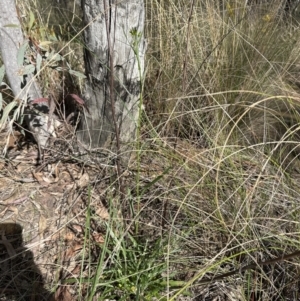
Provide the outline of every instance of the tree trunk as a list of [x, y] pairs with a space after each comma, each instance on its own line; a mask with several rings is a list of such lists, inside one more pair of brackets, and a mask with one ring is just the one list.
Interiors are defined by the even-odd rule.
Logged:
[[[43, 98], [38, 84], [33, 74], [21, 75], [21, 71], [24, 66], [19, 64], [17, 59], [19, 49], [25, 42], [18, 17], [15, 2], [14, 0], [1, 0], [0, 9], [0, 51], [3, 62], [5, 66], [6, 74], [11, 89], [16, 99], [20, 99], [23, 101], [18, 105], [22, 107], [19, 112], [23, 112], [24, 107], [33, 100]], [[29, 129], [32, 133], [40, 149], [46, 146], [49, 136], [54, 135], [54, 123], [48, 121], [48, 116], [44, 115], [49, 112], [49, 105], [46, 101], [45, 103], [34, 104], [35, 110], [27, 109], [25, 111], [25, 119]]]
[[41, 93], [39, 88], [35, 81], [32, 81], [32, 77], [28, 78], [31, 82], [26, 89], [22, 89], [21, 77], [18, 76], [21, 66], [18, 66], [17, 59], [18, 50], [20, 46], [24, 43], [23, 35], [18, 17], [14, 0], [1, 0], [0, 11], [0, 48], [2, 56], [3, 61], [6, 69], [6, 74], [12, 90], [15, 96], [22, 99], [26, 96], [31, 99], [41, 98]]
[[124, 1], [106, 0], [83, 0], [84, 21], [87, 26], [85, 33], [86, 50], [85, 55], [85, 66], [88, 79], [84, 96], [88, 109], [81, 121], [78, 137], [90, 149], [98, 147], [111, 147], [111, 142], [119, 140], [121, 147], [134, 140], [136, 135], [137, 122], [139, 113], [139, 106], [142, 78], [144, 70], [145, 42], [143, 37], [144, 23], [144, 5], [143, 0], [128, 0]]

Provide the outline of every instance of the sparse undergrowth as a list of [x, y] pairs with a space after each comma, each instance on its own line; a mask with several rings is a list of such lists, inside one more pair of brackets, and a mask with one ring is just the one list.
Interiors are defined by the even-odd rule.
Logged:
[[[299, 115], [299, 28], [297, 10], [285, 11], [282, 1], [270, 0], [267, 5], [264, 1], [246, 5], [244, 1], [186, 1], [180, 0], [166, 1], [146, 0], [147, 20], [146, 33], [148, 40], [148, 67], [144, 92], [145, 111], [143, 115], [138, 160], [133, 159], [123, 175], [124, 194], [120, 193], [114, 167], [108, 164], [94, 165], [88, 162], [79, 164], [74, 158], [65, 161], [60, 157], [47, 168], [36, 171], [34, 176], [42, 187], [39, 192], [45, 193], [45, 182], [52, 187], [49, 194], [55, 195], [54, 184], [67, 189], [54, 201], [56, 210], [49, 230], [44, 224], [45, 217], [39, 219], [38, 227], [44, 238], [35, 241], [42, 251], [34, 250], [37, 262], [45, 278], [45, 287], [55, 293], [56, 300], [218, 300], [295, 300], [299, 299], [299, 242]], [[37, 17], [50, 29], [51, 25], [44, 16], [38, 16], [34, 2], [28, 1], [24, 9]], [[14, 159], [2, 158], [3, 162], [14, 167], [10, 170], [17, 170]], [[62, 171], [64, 180], [54, 171], [56, 163]], [[13, 286], [11, 278], [5, 289], [11, 290]], [[49, 93], [54, 85], [42, 87]], [[28, 300], [23, 295], [15, 300]], [[52, 262], [45, 258], [49, 256], [56, 259]], [[33, 239], [24, 237], [26, 244]], [[35, 202], [35, 193], [30, 198]], [[5, 177], [12, 174], [2, 172]], [[55, 147], [48, 153], [55, 153]]]

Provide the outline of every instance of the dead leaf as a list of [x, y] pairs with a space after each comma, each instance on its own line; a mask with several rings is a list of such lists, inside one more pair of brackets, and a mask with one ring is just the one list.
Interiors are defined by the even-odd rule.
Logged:
[[76, 181], [77, 186], [80, 188], [84, 188], [88, 186], [89, 182], [89, 175], [86, 173], [84, 173], [80, 178], [80, 179]]
[[80, 251], [82, 248], [82, 244], [77, 242], [74, 242], [72, 246], [69, 247], [65, 254], [65, 259], [67, 260], [75, 256], [79, 250]]
[[86, 105], [85, 101], [77, 95], [75, 94], [68, 94], [66, 98], [72, 98], [75, 102], [79, 108], [79, 109], [81, 108], [85, 108], [90, 115], [90, 113], [88, 107]]
[[29, 103], [32, 104], [38, 104], [42, 103], [43, 104], [47, 104], [48, 107], [48, 105], [49, 99], [47, 98], [38, 98], [33, 100]]
[[85, 101], [77, 95], [75, 94], [68, 94], [67, 97], [69, 96], [79, 104], [82, 105], [86, 104], [85, 103]]
[[43, 174], [40, 172], [35, 173], [35, 172], [32, 171], [32, 173], [34, 177], [40, 184], [44, 186], [48, 186], [50, 184], [46, 182], [43, 180]]
[[81, 266], [80, 265], [76, 265], [75, 267], [71, 272], [72, 275], [79, 275], [81, 271]]
[[72, 241], [76, 238], [75, 237], [74, 233], [70, 232], [69, 232], [65, 235], [64, 240], [67, 242]]
[[60, 174], [59, 172], [59, 179], [64, 181], [66, 182], [70, 182], [71, 180], [70, 174], [68, 172], [64, 171], [63, 170]]
[[44, 176], [42, 178], [44, 182], [48, 183], [49, 184], [53, 183], [54, 182], [50, 179]]
[[51, 97], [49, 97], [49, 110], [48, 115], [49, 117], [47, 127], [48, 125], [48, 131], [50, 128], [53, 117], [54, 112], [56, 107], [56, 104], [54, 99], [51, 95]]
[[62, 301], [73, 301], [74, 299], [68, 289], [66, 288], [64, 292], [64, 296], [63, 294], [64, 297]]
[[109, 214], [107, 210], [104, 206], [98, 206], [100, 207], [96, 210], [96, 214], [101, 218], [105, 220], [108, 220], [109, 218]]
[[56, 165], [54, 169], [54, 174], [57, 182], [59, 179], [59, 169], [57, 165]]
[[74, 183], [70, 183], [70, 184], [65, 185], [65, 191], [69, 191], [71, 195], [71, 192], [75, 190], [75, 188], [76, 188]]
[[14, 214], [18, 216], [18, 208], [14, 206], [9, 206], [8, 210], [14, 212]]
[[2, 218], [5, 214], [8, 209], [8, 207], [5, 207], [4, 210], [3, 209], [0, 213], [0, 217]]
[[72, 228], [77, 234], [82, 233], [83, 233], [83, 230], [81, 225], [74, 224], [73, 223]]
[[92, 236], [95, 241], [96, 242], [101, 244], [104, 243], [105, 240], [102, 234], [95, 232], [92, 234]]
[[18, 199], [12, 200], [9, 199], [3, 202], [2, 201], [2, 205], [8, 205], [6, 206], [13, 205], [14, 205], [22, 203], [26, 201], [27, 199], [28, 201], [28, 196], [24, 196], [26, 197], [22, 197]]
[[54, 300], [55, 299], [57, 301], [73, 301], [73, 298], [68, 289], [66, 286], [63, 286], [59, 287], [55, 294]]
[[20, 137], [20, 133], [15, 131], [15, 132], [12, 133], [12, 135], [9, 135], [8, 143], [7, 145], [8, 149], [13, 148], [16, 146], [16, 142], [19, 138]]
[[42, 235], [43, 235], [44, 231], [47, 229], [47, 219], [41, 214], [39, 218], [39, 234]]
[[28, 196], [25, 197], [24, 197], [14, 200], [11, 204], [17, 205], [15, 204], [20, 204], [28, 200]]

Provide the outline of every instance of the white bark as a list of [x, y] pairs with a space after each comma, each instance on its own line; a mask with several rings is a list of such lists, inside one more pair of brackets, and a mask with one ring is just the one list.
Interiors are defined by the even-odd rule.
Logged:
[[[85, 19], [85, 24], [90, 24], [85, 31], [86, 53], [86, 71], [88, 78], [85, 95], [87, 105], [91, 114], [86, 114], [81, 123], [81, 129], [78, 134], [79, 138], [87, 145], [92, 148], [102, 146], [107, 146], [115, 137], [115, 130], [113, 120], [110, 95], [110, 76], [113, 76], [113, 92], [115, 104], [115, 115], [118, 126], [120, 130], [120, 138], [123, 145], [135, 139], [138, 114], [138, 106], [140, 99], [140, 85], [144, 71], [145, 43], [143, 36], [145, 12], [143, 0], [123, 0], [119, 1], [111, 0], [85, 0], [83, 8]], [[130, 32], [134, 30], [141, 35], [140, 40], [135, 47], [133, 42], [137, 41], [137, 37]], [[109, 67], [110, 54], [113, 58], [113, 68], [112, 73]], [[105, 18], [106, 13], [108, 18], [109, 28], [108, 27], [109, 36], [108, 38]], [[110, 39], [112, 51], [109, 50], [108, 39]], [[105, 13], [105, 7], [109, 8]], [[140, 67], [138, 64], [138, 58], [140, 62]], [[133, 49], [136, 48], [136, 55]]]
[[[35, 79], [32, 75], [28, 75], [23, 79], [23, 84], [19, 75], [22, 67], [17, 64], [17, 56], [19, 47], [25, 43], [23, 35], [18, 17], [14, 0], [1, 0], [0, 9], [0, 49], [3, 62], [5, 66], [7, 79], [15, 97], [16, 98], [23, 100], [24, 105], [31, 101], [42, 97], [40, 89]], [[49, 136], [54, 132], [54, 128], [51, 122], [49, 125], [47, 116], [37, 114], [36, 111], [28, 111], [27, 109], [26, 118], [30, 132], [31, 131], [39, 146], [43, 148], [46, 144]], [[49, 109], [47, 103], [35, 105], [35, 109], [43, 113], [47, 113]]]
[[24, 43], [23, 33], [22, 32], [20, 23], [17, 14], [14, 0], [1, 0], [0, 11], [0, 46], [2, 57], [4, 63], [6, 68], [6, 74], [10, 84], [10, 86], [15, 96], [22, 99], [27, 96], [32, 99], [41, 98], [41, 93], [36, 83], [30, 78], [33, 82], [24, 89], [21, 89], [22, 84], [19, 76], [18, 76], [20, 68], [17, 63], [17, 55], [19, 47]]

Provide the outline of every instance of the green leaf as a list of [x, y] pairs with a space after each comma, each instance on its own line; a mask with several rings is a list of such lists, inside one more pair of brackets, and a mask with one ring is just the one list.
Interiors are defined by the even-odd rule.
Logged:
[[19, 66], [23, 66], [25, 55], [26, 50], [28, 46], [28, 41], [26, 41], [19, 49], [17, 55], [17, 62]]
[[87, 77], [83, 74], [77, 71], [71, 70], [69, 70], [69, 72], [71, 75], [75, 75], [76, 77], [84, 79], [85, 78]]
[[43, 41], [39, 43], [39, 47], [43, 50], [47, 51], [49, 48], [49, 46], [53, 43], [50, 41]]
[[26, 65], [25, 67], [24, 65], [23, 74], [24, 75], [29, 74], [33, 74], [35, 71], [35, 66], [33, 65]]
[[64, 60], [63, 56], [59, 55], [61, 54], [51, 52], [49, 55], [49, 57], [47, 59], [50, 61], [60, 61]]
[[17, 105], [17, 100], [16, 102], [15, 100], [10, 103], [4, 108], [2, 117], [0, 121], [0, 129], [4, 129], [3, 128], [5, 125], [7, 121], [9, 115], [13, 108]]
[[20, 25], [14, 24], [6, 24], [8, 25], [4, 25], [4, 27], [15, 28], [20, 28]]
[[35, 19], [34, 15], [32, 11], [30, 11], [29, 21], [28, 26], [28, 31], [31, 31], [32, 28], [34, 23]]
[[0, 85], [2, 82], [4, 77], [5, 71], [5, 67], [3, 64], [0, 68]]

